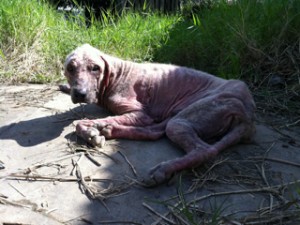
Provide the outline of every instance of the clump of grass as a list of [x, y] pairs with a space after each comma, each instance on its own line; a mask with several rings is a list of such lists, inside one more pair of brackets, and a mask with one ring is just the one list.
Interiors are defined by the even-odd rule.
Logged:
[[[179, 20], [177, 16], [171, 15], [162, 15], [154, 12], [150, 13], [126, 12], [114, 18], [111, 16], [105, 16], [100, 23], [96, 23], [90, 28], [92, 32], [99, 34], [97, 35], [91, 35], [91, 40], [90, 42], [100, 49], [111, 54], [124, 58], [136, 61], [152, 61], [155, 49], [160, 48], [168, 37], [168, 32], [177, 22]], [[103, 27], [100, 30], [99, 27]]]
[[155, 60], [168, 62], [200, 69], [225, 78], [234, 78], [246, 80], [255, 92], [260, 101], [257, 107], [271, 111], [286, 112], [288, 108], [294, 111], [300, 110], [296, 103], [300, 100], [300, 56], [299, 52], [300, 44], [300, 1], [294, 0], [289, 1], [283, 0], [260, 0], [212, 1], [207, 0], [205, 4], [201, 3], [199, 7], [195, 6], [184, 12], [184, 19], [171, 30], [169, 41], [160, 49], [156, 50]]
[[225, 78], [239, 78], [247, 81], [263, 104], [258, 103], [258, 107], [272, 111], [300, 110], [297, 103], [300, 99], [300, 56], [299, 52], [300, 44], [300, 1], [294, 0], [237, 0], [233, 1], [221, 0], [214, 0], [197, 1], [189, 0], [190, 4], [185, 4], [180, 14], [167, 14], [151, 12], [124, 11], [119, 15], [114, 15], [109, 11], [103, 13], [101, 21], [93, 17], [88, 28], [85, 23], [84, 13], [68, 14], [68, 20], [65, 14], [59, 13], [45, 0], [22, 1], [18, 0], [2, 0], [0, 6], [0, 82], [16, 83], [25, 82], [45, 83], [58, 81], [63, 78], [60, 74], [65, 56], [76, 47], [84, 43], [89, 43], [109, 54], [136, 61], [153, 61], [178, 64], [206, 71]]
[[100, 20], [93, 18], [92, 23], [88, 29], [85, 23], [84, 13], [70, 13], [67, 15], [59, 12], [45, 1], [31, 0], [33, 1], [11, 0], [2, 0], [0, 7], [1, 16], [0, 21], [0, 81], [9, 83], [32, 82], [36, 83], [57, 82], [63, 77], [60, 74], [65, 56], [76, 47], [84, 43], [89, 43], [108, 53], [112, 54], [136, 61], [143, 61], [152, 59], [153, 50], [159, 46], [162, 40], [166, 39], [169, 29], [177, 20], [177, 16], [160, 15], [156, 13], [141, 14], [141, 13], [124, 12], [121, 16], [111, 16], [110, 12], [103, 13], [103, 18]]
[[[169, 42], [161, 49], [157, 52], [156, 59], [162, 61], [168, 61], [204, 69], [216, 74], [231, 78], [236, 77], [249, 78], [245, 76], [256, 74], [252, 71], [260, 72], [256, 77], [251, 77], [254, 82], [261, 79], [259, 74], [264, 73], [268, 69], [268, 73], [279, 72], [286, 74], [299, 69], [295, 64], [300, 57], [294, 54], [293, 61], [286, 51], [287, 49], [294, 50], [298, 49], [299, 45], [300, 32], [298, 28], [300, 25], [300, 1], [270, 0], [261, 1], [253, 0], [230, 1], [232, 2], [222, 1], [207, 1], [207, 8], [202, 5], [200, 9], [185, 14], [186, 19], [179, 23], [171, 32]], [[286, 62], [279, 60], [282, 58], [296, 62], [290, 64], [290, 71], [287, 67]]]
[[53, 23], [55, 23], [60, 16], [51, 11], [48, 6], [40, 2], [15, 0], [14, 1], [2, 0], [0, 7], [1, 16], [0, 19], [0, 41], [1, 45], [0, 74], [0, 80], [3, 82], [8, 81], [12, 83], [17, 82], [33, 82], [37, 81], [42, 82], [49, 82], [54, 78], [48, 69], [56, 64], [56, 60], [54, 57], [50, 67], [47, 57], [42, 53], [45, 51], [45, 34], [51, 32]]

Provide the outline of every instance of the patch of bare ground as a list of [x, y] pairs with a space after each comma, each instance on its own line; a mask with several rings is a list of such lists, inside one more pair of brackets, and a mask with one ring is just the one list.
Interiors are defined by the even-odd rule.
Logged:
[[[179, 156], [182, 152], [166, 139], [153, 142], [142, 142], [122, 140], [109, 140], [104, 148], [93, 148], [75, 136], [73, 120], [106, 116], [106, 112], [85, 105], [77, 106], [71, 104], [69, 97], [58, 92], [55, 87], [39, 86], [12, 86], [1, 89], [0, 109], [1, 117], [0, 137], [1, 141], [0, 162], [0, 202], [1, 223], [6, 224], [35, 224], [31, 221], [41, 221], [46, 219], [53, 224], [180, 224], [296, 224], [300, 222], [300, 188], [300, 138], [299, 117], [282, 115], [259, 110], [257, 114], [257, 131], [253, 143], [233, 146], [214, 159], [197, 168], [177, 174], [169, 183], [150, 189], [144, 187], [142, 182], [151, 166], [161, 161]], [[10, 216], [19, 211], [19, 217]], [[263, 107], [264, 102], [258, 102], [259, 106]], [[31, 220], [25, 217], [30, 214]]]

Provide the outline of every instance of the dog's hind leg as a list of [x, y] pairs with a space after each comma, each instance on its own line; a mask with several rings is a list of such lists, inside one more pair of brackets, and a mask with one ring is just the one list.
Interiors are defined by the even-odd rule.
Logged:
[[[163, 162], [150, 170], [150, 184], [154, 185], [162, 182], [171, 177], [172, 174], [187, 168], [195, 167], [213, 158], [224, 149], [243, 140], [251, 137], [254, 131], [252, 121], [247, 118], [247, 116], [241, 113], [240, 107], [243, 107], [242, 103], [235, 99], [226, 99], [225, 101], [216, 99], [214, 102], [202, 101], [197, 102], [181, 112], [175, 117], [168, 122], [166, 129], [167, 136], [175, 143], [181, 147], [187, 154], [183, 157]], [[210, 113], [210, 116], [205, 116], [205, 114]]]

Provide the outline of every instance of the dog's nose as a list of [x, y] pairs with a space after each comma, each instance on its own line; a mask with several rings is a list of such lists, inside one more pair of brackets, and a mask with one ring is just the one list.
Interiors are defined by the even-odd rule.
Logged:
[[87, 92], [85, 89], [81, 89], [73, 88], [72, 91], [71, 96], [72, 94], [72, 99], [73, 103], [79, 103], [84, 102], [86, 98]]

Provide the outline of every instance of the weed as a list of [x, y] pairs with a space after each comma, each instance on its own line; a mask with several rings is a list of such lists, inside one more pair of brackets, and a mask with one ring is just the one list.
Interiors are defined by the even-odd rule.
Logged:
[[[195, 68], [229, 79], [233, 78], [245, 80], [249, 85], [260, 97], [256, 96], [259, 108], [278, 113], [287, 112], [287, 108], [295, 112], [300, 110], [296, 102], [300, 100], [299, 92], [300, 88], [300, 66], [299, 47], [300, 33], [298, 28], [300, 24], [300, 1], [270, 0], [241, 0], [231, 1], [219, 0], [205, 5], [196, 10], [192, 10], [189, 14], [185, 13], [183, 18], [169, 32], [169, 39], [162, 47], [156, 50], [154, 60], [161, 61]], [[267, 95], [272, 95], [271, 99], [262, 97], [261, 92], [271, 92]], [[272, 94], [275, 90], [285, 94], [280, 97]], [[273, 82], [274, 78], [281, 82]]]
[[76, 47], [84, 43], [89, 43], [105, 52], [128, 59], [136, 61], [151, 61], [153, 58], [153, 51], [161, 45], [162, 40], [167, 39], [168, 31], [178, 19], [176, 15], [160, 15], [156, 12], [144, 14], [136, 12], [125, 12], [118, 16], [112, 16], [111, 11], [103, 12], [101, 20], [92, 17], [90, 26], [86, 28], [84, 15], [81, 13], [71, 14], [60, 13], [45, 1], [34, 0], [25, 2], [20, 0], [2, 0], [0, 7], [1, 14], [0, 19], [0, 54], [1, 58], [0, 65], [0, 81], [12, 83], [29, 82], [38, 83], [57, 82], [62, 79], [61, 74], [62, 64], [67, 54]]
[[[40, 83], [61, 81], [61, 74], [62, 64], [66, 55], [77, 46], [88, 42], [103, 51], [123, 58], [139, 62], [146, 61], [155, 61], [165, 63], [171, 63], [196, 68], [229, 79], [244, 79], [255, 92], [258, 107], [271, 111], [286, 112], [288, 107], [295, 111], [299, 111], [300, 71], [299, 43], [300, 37], [300, 1], [294, 0], [237, 0], [233, 1], [221, 0], [207, 0], [198, 5], [197, 1], [189, 0], [180, 14], [164, 14], [146, 10], [147, 6], [142, 6], [142, 12], [131, 10], [113, 16], [110, 10], [103, 12], [100, 21], [92, 15], [89, 27], [86, 27], [83, 13], [67, 14], [59, 13], [44, 0], [23, 1], [19, 0], [2, 0], [0, 6], [0, 82], [16, 83], [25, 82], [35, 82]], [[274, 90], [283, 93], [279, 96], [274, 95]], [[271, 97], [264, 97], [264, 93]]]

